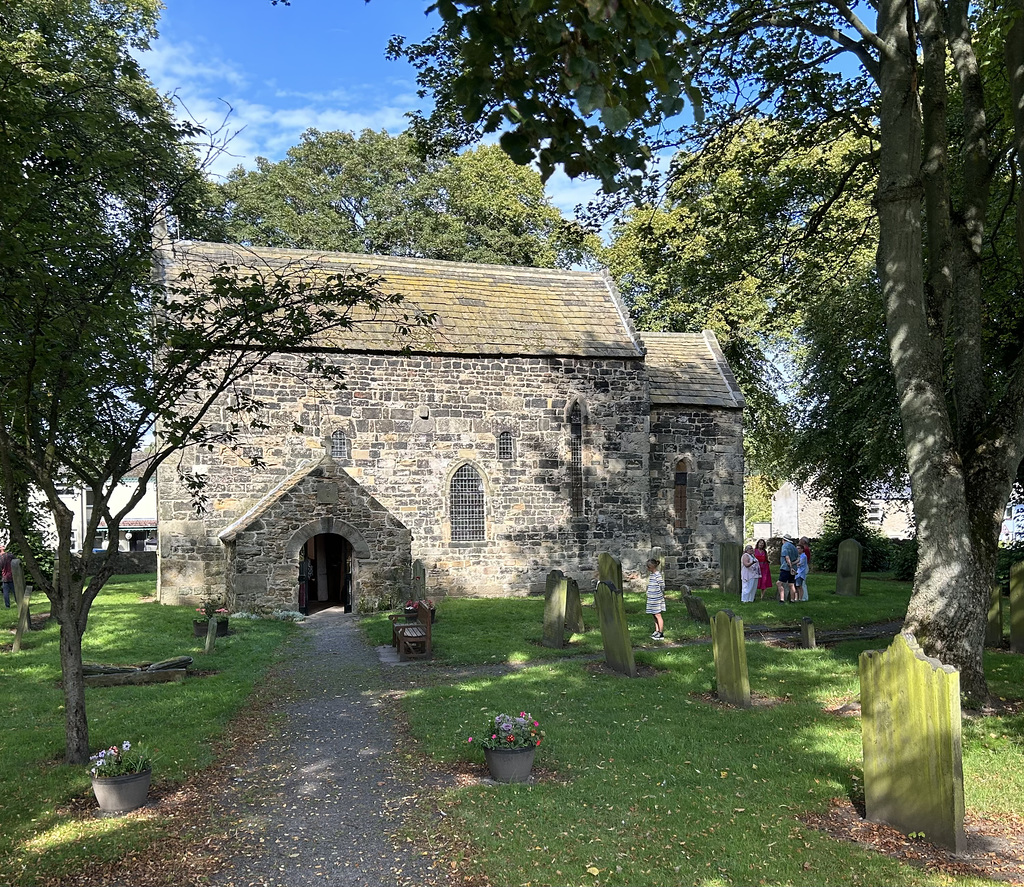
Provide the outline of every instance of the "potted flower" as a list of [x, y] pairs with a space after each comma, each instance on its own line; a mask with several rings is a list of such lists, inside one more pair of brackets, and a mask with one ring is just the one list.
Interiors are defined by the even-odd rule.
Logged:
[[432, 625], [436, 620], [436, 609], [432, 599], [428, 599], [424, 602], [410, 599], [406, 601], [403, 607], [403, 613], [408, 620], [418, 619], [420, 603], [425, 603], [429, 609]]
[[92, 787], [101, 811], [105, 813], [120, 814], [136, 809], [146, 803], [151, 779], [152, 757], [146, 746], [133, 744], [126, 740], [119, 746], [115, 745], [100, 751], [91, 757], [89, 767], [92, 780]]
[[483, 731], [476, 737], [470, 735], [468, 742], [483, 748], [487, 765], [493, 779], [499, 782], [526, 782], [532, 769], [536, 748], [545, 736], [538, 723], [528, 712], [521, 712], [517, 715], [500, 714], [488, 721]]
[[218, 637], [226, 636], [228, 632], [229, 611], [216, 600], [204, 600], [201, 606], [195, 609], [198, 615], [194, 620], [194, 637], [205, 637], [208, 632], [208, 622], [215, 619], [217, 623], [216, 633]]

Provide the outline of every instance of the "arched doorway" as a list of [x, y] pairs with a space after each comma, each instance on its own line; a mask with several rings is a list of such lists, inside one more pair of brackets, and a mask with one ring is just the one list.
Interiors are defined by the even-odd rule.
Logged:
[[353, 612], [353, 547], [344, 536], [334, 533], [320, 533], [306, 540], [302, 548], [299, 570], [299, 605], [302, 612], [309, 613], [332, 607], [342, 607], [345, 612]]

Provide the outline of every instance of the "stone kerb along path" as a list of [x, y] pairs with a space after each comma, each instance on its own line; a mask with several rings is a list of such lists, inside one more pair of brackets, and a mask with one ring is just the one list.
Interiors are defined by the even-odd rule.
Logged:
[[864, 651], [859, 660], [861, 692], [866, 819], [891, 825], [905, 834], [922, 834], [927, 841], [960, 852], [966, 843], [963, 823], [965, 810], [961, 737], [960, 683], [958, 670], [924, 654], [911, 635], [900, 633], [887, 651]]
[[718, 611], [711, 621], [713, 655], [716, 673], [718, 696], [724, 702], [746, 708], [751, 706], [751, 696], [748, 673], [743, 621], [729, 610]]
[[609, 667], [630, 677], [636, 677], [637, 673], [630, 638], [624, 604], [622, 584], [622, 570], [620, 562], [608, 553], [602, 553], [599, 557], [599, 579], [595, 591], [595, 601], [597, 608], [606, 660]]

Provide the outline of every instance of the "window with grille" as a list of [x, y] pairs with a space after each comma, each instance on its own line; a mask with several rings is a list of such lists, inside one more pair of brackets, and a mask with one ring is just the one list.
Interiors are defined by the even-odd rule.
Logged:
[[342, 431], [336, 431], [331, 435], [330, 454], [332, 458], [346, 460], [350, 458], [350, 442], [346, 434]]
[[688, 469], [687, 460], [681, 460], [676, 463], [674, 478], [674, 525], [678, 530], [686, 527]]
[[575, 403], [570, 413], [570, 482], [571, 512], [573, 517], [583, 516], [584, 510], [582, 458], [582, 412], [578, 403]]
[[498, 437], [498, 459], [504, 461], [512, 461], [514, 458], [514, 446], [512, 433], [508, 431], [502, 431]]
[[485, 536], [484, 505], [484, 491], [482, 479], [476, 470], [471, 465], [462, 465], [453, 475], [450, 486], [450, 516], [452, 541], [470, 541], [483, 540]]

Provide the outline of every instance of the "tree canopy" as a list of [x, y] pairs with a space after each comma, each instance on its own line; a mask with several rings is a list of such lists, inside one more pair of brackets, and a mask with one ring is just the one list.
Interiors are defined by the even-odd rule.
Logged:
[[546, 196], [542, 179], [534, 170], [514, 164], [498, 146], [480, 146], [462, 153], [423, 159], [411, 135], [364, 130], [361, 134], [308, 130], [280, 163], [258, 158], [255, 170], [236, 169], [217, 190], [224, 236], [231, 241], [256, 245], [422, 257], [445, 260], [544, 267], [566, 267], [580, 261], [588, 249], [588, 236], [578, 223], [564, 219]]

